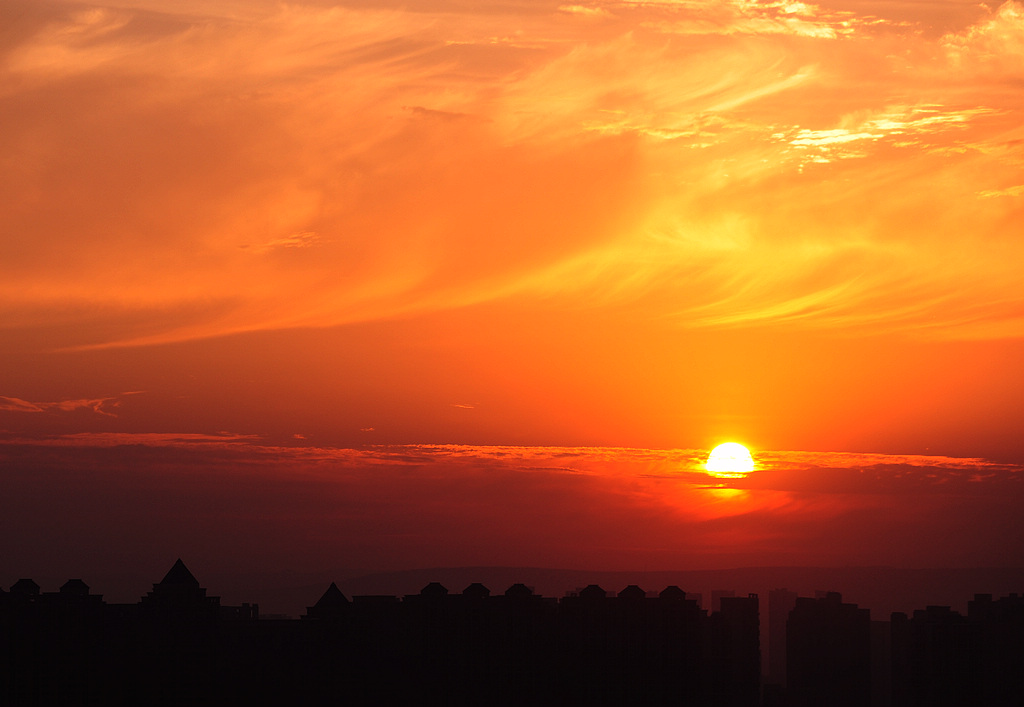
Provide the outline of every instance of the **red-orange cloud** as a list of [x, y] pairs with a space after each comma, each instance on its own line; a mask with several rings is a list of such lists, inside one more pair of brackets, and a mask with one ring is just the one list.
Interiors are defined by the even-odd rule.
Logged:
[[8, 329], [52, 331], [47, 341], [58, 347], [161, 342], [301, 326], [319, 327], [454, 309], [483, 302], [622, 307], [689, 328], [760, 325], [862, 332], [899, 331], [946, 338], [1017, 338], [1022, 332], [1017, 226], [1022, 219], [1020, 96], [1021, 6], [1011, 0], [994, 9], [933, 15], [916, 4], [894, 3], [889, 16], [798, 2], [600, 2], [576, 4], [382, 7], [216, 3], [193, 6], [152, 0], [146, 4], [8, 3], [3, 44], [0, 201], [7, 235], [0, 244], [0, 313]]

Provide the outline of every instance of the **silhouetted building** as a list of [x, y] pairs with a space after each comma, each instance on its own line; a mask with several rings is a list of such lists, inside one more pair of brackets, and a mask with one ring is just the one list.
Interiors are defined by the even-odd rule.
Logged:
[[435, 581], [409, 596], [354, 596], [350, 602], [334, 582], [300, 620], [258, 621], [257, 605], [221, 606], [179, 560], [138, 604], [108, 605], [80, 579], [69, 580], [55, 592], [42, 592], [33, 580], [20, 580], [0, 597], [0, 705], [144, 705], [303, 704], [410, 704], [580, 707], [636, 705], [643, 707], [891, 707], [946, 706], [1020, 707], [1024, 702], [1024, 598], [976, 595], [965, 617], [945, 607], [931, 607], [871, 624], [868, 612], [830, 592], [809, 600], [775, 589], [771, 611], [780, 611], [792, 600], [787, 626], [788, 686], [766, 682], [762, 703], [758, 596], [718, 596], [719, 610], [708, 615], [691, 596], [675, 585], [650, 594], [633, 584], [612, 594], [593, 584], [559, 599], [541, 597], [520, 583], [495, 596], [482, 584], [472, 583], [456, 595]]
[[735, 591], [729, 590], [718, 589], [716, 590], [712, 590], [711, 595], [711, 604], [710, 611], [715, 614], [721, 610], [721, 599], [725, 597], [735, 597]]
[[448, 596], [448, 589], [438, 582], [431, 582], [420, 590], [419, 596], [429, 599], [438, 600]]
[[15, 584], [11, 586], [10, 591], [11, 596], [23, 600], [33, 600], [40, 595], [40, 587], [33, 579], [23, 578], [18, 580]]
[[307, 607], [306, 619], [339, 620], [349, 618], [351, 609], [349, 601], [336, 585], [333, 581], [314, 606]]
[[892, 694], [892, 661], [891, 628], [890, 621], [872, 620], [870, 624], [870, 679], [871, 707], [892, 707], [893, 703]]
[[521, 583], [515, 583], [505, 590], [504, 596], [511, 598], [525, 598], [534, 596], [534, 590]]
[[659, 599], [667, 601], [684, 601], [688, 599], [688, 594], [676, 585], [670, 585], [659, 593]]
[[60, 587], [59, 592], [62, 596], [68, 596], [85, 597], [89, 596], [89, 588], [82, 579], [69, 579], [65, 584]]
[[642, 601], [646, 599], [646, 593], [638, 585], [629, 585], [617, 594], [617, 599], [628, 601]]
[[869, 610], [858, 608], [856, 604], [843, 603], [840, 593], [830, 592], [818, 598], [797, 597], [787, 625], [787, 699], [790, 707], [865, 707], [871, 700], [870, 676], [871, 668], [870, 654], [871, 634]]
[[931, 606], [913, 612], [911, 619], [904, 614], [894, 614], [891, 621], [893, 702], [896, 707], [916, 707], [925, 705], [941, 707], [968, 704], [1002, 707], [1024, 704], [1024, 600], [1014, 594], [994, 601], [990, 595], [979, 594], [968, 605], [968, 615], [964, 616], [947, 606]]
[[588, 602], [600, 601], [607, 598], [607, 592], [598, 585], [592, 584], [578, 591], [578, 595], [579, 599]]
[[159, 583], [155, 583], [152, 590], [140, 601], [140, 609], [147, 615], [154, 618], [178, 622], [213, 622], [219, 617], [219, 597], [207, 596], [206, 589], [201, 587], [198, 581], [179, 558]]
[[769, 591], [768, 598], [768, 646], [766, 666], [766, 676], [768, 684], [774, 684], [785, 687], [786, 683], [786, 657], [787, 653], [786, 642], [787, 633], [786, 627], [790, 613], [795, 606], [797, 597], [796, 593], [783, 588]]
[[760, 701], [760, 629], [758, 595], [750, 594], [746, 597], [736, 597], [719, 594], [720, 611], [710, 614], [710, 634], [707, 641], [709, 653], [705, 666], [706, 673], [710, 681], [711, 704], [732, 707], [744, 705], [758, 705]]
[[490, 590], [482, 584], [478, 582], [474, 582], [469, 585], [463, 590], [462, 595], [464, 597], [471, 600], [482, 600], [488, 598], [490, 595]]
[[1024, 597], [1014, 593], [996, 600], [987, 594], [976, 595], [968, 604], [968, 620], [972, 627], [976, 650], [979, 680], [977, 704], [1004, 705], [1024, 705]]

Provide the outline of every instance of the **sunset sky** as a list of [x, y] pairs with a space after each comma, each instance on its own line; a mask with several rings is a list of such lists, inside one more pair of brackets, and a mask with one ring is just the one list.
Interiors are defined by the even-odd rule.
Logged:
[[[320, 564], [370, 568], [459, 563], [659, 569], [680, 564], [1021, 564], [1024, 533], [1015, 517], [1024, 496], [1024, 8], [1021, 2], [684, 0], [558, 3], [545, 0], [276, 1], [254, 0], [8, 0], [0, 6], [0, 523], [9, 576], [131, 561], [154, 551], [157, 570], [190, 550], [213, 562]], [[730, 439], [751, 447], [760, 470], [733, 483], [712, 485], [698, 467], [711, 446]], [[477, 541], [449, 552], [452, 538], [475, 533]], [[208, 536], [236, 532], [220, 552]], [[620, 539], [587, 541], [599, 527]], [[244, 536], [265, 547], [242, 552]]]

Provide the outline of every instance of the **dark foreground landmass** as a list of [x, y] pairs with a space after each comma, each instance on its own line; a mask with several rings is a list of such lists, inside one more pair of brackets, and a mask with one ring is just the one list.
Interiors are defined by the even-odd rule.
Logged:
[[[964, 610], [934, 603], [872, 621], [869, 610], [834, 592], [819, 591], [812, 597], [776, 587], [760, 594], [710, 589], [705, 596], [683, 590], [675, 581], [783, 584], [797, 587], [829, 580], [828, 570], [749, 569], [712, 573], [592, 573], [585, 587], [578, 573], [548, 570], [458, 569], [405, 573], [349, 579], [349, 597], [333, 582], [298, 619], [261, 615], [256, 604], [228, 605], [210, 596], [180, 560], [138, 603], [108, 604], [80, 579], [68, 580], [55, 592], [44, 592], [33, 580], [21, 579], [0, 595], [0, 705], [194, 705], [259, 704], [634, 705], [813, 707], [1019, 706], [1024, 703], [1024, 597], [968, 593]], [[846, 585], [855, 591], [883, 593], [894, 579], [912, 597], [917, 582], [946, 580], [931, 596], [956, 590], [957, 570], [899, 571], [859, 570], [861, 585]], [[506, 573], [546, 586], [569, 582], [582, 587], [557, 597], [548, 595]], [[1019, 570], [991, 571], [987, 582], [1013, 581]], [[419, 585], [400, 594], [379, 591], [383, 586], [402, 588]], [[641, 577], [648, 591], [629, 581]]]

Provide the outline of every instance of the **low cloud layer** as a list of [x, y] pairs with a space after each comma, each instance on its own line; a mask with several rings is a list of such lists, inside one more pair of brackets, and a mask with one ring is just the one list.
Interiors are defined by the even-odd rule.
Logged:
[[369, 571], [437, 566], [539, 566], [602, 570], [693, 569], [771, 565], [1014, 566], [1024, 549], [1017, 519], [1024, 489], [1023, 469], [976, 459], [797, 453], [756, 454], [759, 469], [745, 479], [715, 480], [703, 470], [704, 450], [426, 446], [371, 447], [364, 450], [265, 446], [255, 439], [225, 435], [80, 435], [30, 443], [9, 439], [0, 448], [5, 469], [0, 518], [11, 528], [33, 527], [30, 536], [6, 531], [3, 552], [12, 568], [61, 567], [70, 573], [87, 559], [102, 569], [139, 557], [189, 556], [208, 565], [247, 571], [311, 571], [333, 566]]

